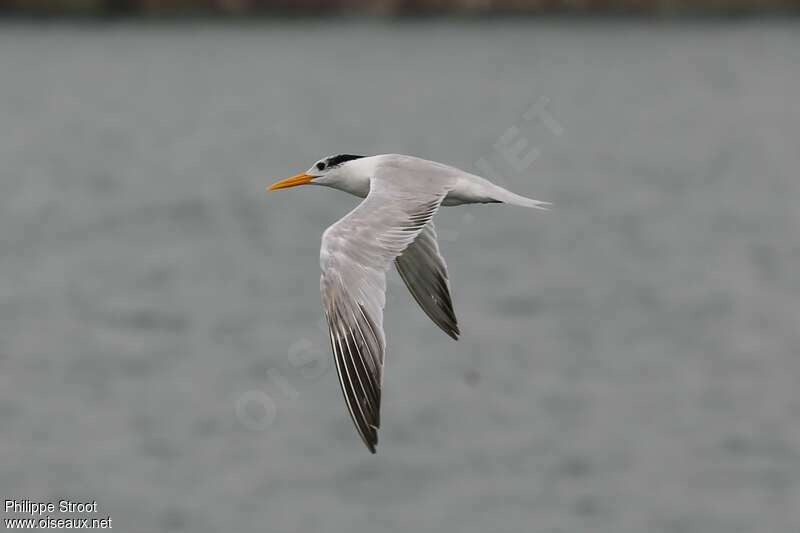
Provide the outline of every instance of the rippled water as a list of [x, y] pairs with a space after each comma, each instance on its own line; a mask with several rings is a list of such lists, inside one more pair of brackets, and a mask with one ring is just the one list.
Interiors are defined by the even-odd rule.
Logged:
[[[394, 22], [302, 19], [237, 25], [132, 23], [72, 24], [5, 22], [0, 27], [0, 488], [3, 498], [94, 499], [120, 531], [307, 531], [792, 532], [800, 530], [800, 332], [800, 140], [800, 34], [797, 21], [591, 21], [571, 20]], [[414, 153], [480, 172], [490, 166], [511, 190], [556, 204], [549, 213], [491, 206], [444, 209], [438, 219], [463, 337], [454, 343], [427, 321], [393, 273], [385, 319], [389, 344], [379, 451], [370, 457], [350, 423], [329, 358], [318, 292], [318, 249], [321, 232], [356, 203], [339, 192], [309, 187], [267, 194], [264, 185], [302, 169], [324, 154], [339, 153]], [[519, 158], [502, 154], [519, 142]]]

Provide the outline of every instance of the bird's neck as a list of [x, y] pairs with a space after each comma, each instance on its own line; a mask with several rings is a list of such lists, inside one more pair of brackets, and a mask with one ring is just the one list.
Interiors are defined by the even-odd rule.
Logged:
[[362, 198], [366, 197], [370, 190], [370, 178], [375, 172], [374, 166], [369, 160], [373, 158], [365, 158], [346, 163], [348, 167], [341, 169], [343, 170], [338, 177], [329, 184], [331, 186], [355, 196]]
[[357, 197], [364, 198], [368, 195], [370, 188], [370, 183], [368, 178], [354, 177], [350, 177], [345, 181], [340, 182], [334, 185], [334, 187]]

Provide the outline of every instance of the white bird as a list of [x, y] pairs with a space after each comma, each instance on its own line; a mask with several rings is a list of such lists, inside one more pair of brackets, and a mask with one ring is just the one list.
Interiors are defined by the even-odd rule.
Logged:
[[440, 205], [451, 206], [474, 203], [502, 203], [532, 208], [544, 208], [548, 203], [517, 195], [483, 178], [447, 165], [406, 155], [387, 154], [374, 156], [338, 155], [321, 159], [305, 172], [277, 182], [269, 187], [270, 191], [305, 184], [321, 185], [341, 190], [365, 199], [355, 208], [323, 233], [320, 254], [321, 277], [320, 288], [339, 380], [349, 412], [365, 445], [374, 453], [377, 442], [385, 347], [383, 320], [387, 271], [393, 262], [415, 300], [436, 325], [456, 341], [460, 333], [453, 308], [446, 264], [439, 251], [432, 219]]

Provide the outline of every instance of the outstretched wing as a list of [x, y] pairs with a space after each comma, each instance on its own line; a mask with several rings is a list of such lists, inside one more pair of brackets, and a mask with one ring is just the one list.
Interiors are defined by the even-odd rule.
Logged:
[[377, 168], [367, 198], [347, 215], [323, 233], [320, 260], [322, 272], [320, 283], [323, 303], [329, 328], [331, 343], [340, 383], [348, 409], [359, 433], [367, 447], [374, 453], [377, 440], [385, 346], [383, 327], [383, 310], [385, 303], [385, 274], [394, 259], [412, 243], [431, 219], [453, 183], [451, 176], [409, 173], [406, 164], [402, 167], [384, 163]]
[[398, 272], [416, 301], [431, 320], [450, 337], [457, 341], [460, 333], [454, 311], [451, 297], [446, 263], [439, 250], [433, 221], [429, 221], [424, 227], [417, 237], [394, 262]]

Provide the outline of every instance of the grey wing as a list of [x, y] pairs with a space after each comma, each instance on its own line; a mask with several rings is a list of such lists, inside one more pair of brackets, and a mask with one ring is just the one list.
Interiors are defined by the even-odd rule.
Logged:
[[453, 307], [446, 264], [439, 250], [434, 224], [432, 220], [423, 229], [417, 237], [395, 261], [395, 265], [400, 276], [408, 288], [415, 300], [431, 320], [443, 331], [457, 341], [460, 333]]
[[[385, 344], [382, 328], [382, 309], [378, 312], [370, 305], [362, 303], [342, 282], [338, 276], [322, 274], [321, 289], [334, 359], [340, 383], [350, 415], [365, 445], [374, 453], [377, 442], [377, 430], [380, 424], [380, 409], [382, 374]], [[367, 281], [365, 285], [374, 285], [374, 290], [379, 290], [385, 280], [373, 275], [373, 280]]]
[[394, 259], [413, 242], [435, 213], [452, 184], [450, 180], [417, 179], [413, 176], [392, 176], [392, 169], [384, 169], [383, 175], [378, 170], [372, 181], [369, 195], [362, 203], [323, 234], [320, 258], [322, 273], [320, 283], [323, 303], [328, 324], [332, 349], [340, 383], [350, 415], [365, 445], [374, 453], [380, 421], [380, 406], [385, 346], [383, 327], [383, 310], [385, 303], [385, 274]]

